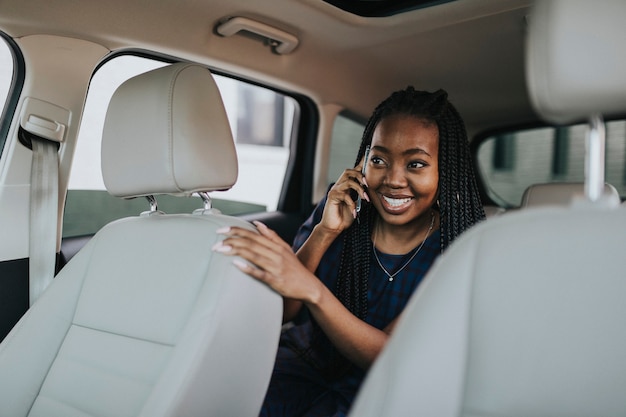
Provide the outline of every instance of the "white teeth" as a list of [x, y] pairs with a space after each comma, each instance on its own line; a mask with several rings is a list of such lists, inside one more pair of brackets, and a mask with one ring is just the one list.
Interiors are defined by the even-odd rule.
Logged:
[[396, 207], [407, 203], [412, 199], [410, 198], [396, 199], [383, 196], [384, 200], [390, 205]]

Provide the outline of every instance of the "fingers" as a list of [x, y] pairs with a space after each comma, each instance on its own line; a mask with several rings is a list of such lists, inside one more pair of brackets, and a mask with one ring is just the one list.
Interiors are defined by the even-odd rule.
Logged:
[[354, 218], [356, 215], [356, 204], [350, 195], [350, 191], [351, 187], [339, 184], [335, 184], [328, 193], [326, 207], [337, 207], [337, 214], [342, 218], [345, 216], [350, 216]]
[[246, 274], [266, 284], [282, 296], [289, 298], [301, 300], [307, 299], [311, 294], [315, 294], [314, 290], [319, 281], [299, 260], [290, 247], [273, 231], [260, 222], [256, 225], [260, 233], [237, 227], [227, 227], [219, 229], [219, 233], [224, 235], [225, 239], [218, 241], [211, 250], [230, 256], [234, 256], [233, 263], [237, 268]]
[[[262, 253], [244, 246], [240, 246], [231, 244], [226, 244], [219, 242], [213, 246], [213, 251], [230, 256], [238, 256], [241, 258], [234, 258], [232, 262], [240, 270], [256, 279], [269, 284], [272, 275], [266, 271], [274, 269], [275, 262], [269, 257]], [[241, 239], [232, 239], [236, 241]]]
[[257, 228], [258, 233], [253, 231], [237, 227], [226, 227], [218, 229], [216, 232], [229, 237], [242, 237], [250, 239], [268, 248], [273, 248], [277, 245], [285, 249], [288, 249], [291, 253], [291, 245], [286, 242], [274, 231], [260, 221], [253, 221], [253, 223]]
[[216, 233], [226, 236], [225, 242], [230, 240], [230, 238], [242, 238], [247, 239], [260, 245], [268, 247], [268, 248], [273, 247], [281, 240], [280, 237], [264, 225], [265, 227], [262, 233], [258, 228], [258, 232], [234, 226], [232, 227], [224, 227], [216, 230]]
[[265, 277], [266, 272], [251, 265], [239, 259], [234, 259], [233, 262], [234, 265], [243, 272], [259, 280], [263, 281]]
[[255, 220], [253, 223], [257, 228], [257, 229], [261, 235], [269, 239], [273, 242], [291, 250], [291, 246], [286, 242], [273, 230], [263, 223]]
[[261, 234], [262, 235], [274, 241], [277, 240], [282, 240], [275, 231], [272, 230], [263, 223], [259, 221], [255, 220], [254, 219], [253, 223], [257, 228], [257, 229]]
[[229, 255], [237, 255], [258, 265], [266, 262], [265, 260], [271, 258], [276, 245], [267, 239], [253, 232], [235, 227], [232, 227], [222, 232], [226, 237], [222, 241], [218, 241], [212, 248], [213, 251]]
[[333, 187], [337, 190], [340, 190], [347, 195], [349, 190], [353, 190], [364, 199], [369, 202], [370, 200], [366, 190], [368, 186], [364, 175], [362, 174], [359, 165], [353, 169], [348, 169], [344, 171]]
[[363, 172], [363, 166], [368, 162], [366, 161], [365, 160], [365, 154], [361, 159], [359, 163], [354, 169], [360, 171], [358, 172]]
[[354, 192], [365, 201], [370, 202], [370, 199], [366, 191], [366, 186], [361, 182], [365, 181], [365, 177], [356, 169], [346, 169], [338, 180], [329, 191], [328, 196], [327, 204], [335, 205], [339, 210], [338, 214], [342, 216], [351, 216], [353, 221], [356, 217], [357, 213], [357, 204], [351, 193]]
[[216, 243], [211, 250], [231, 256], [239, 256], [260, 268], [267, 271], [279, 272], [282, 263], [282, 259], [290, 255], [295, 256], [290, 246], [280, 238], [277, 234], [259, 221], [259, 233], [238, 227], [229, 227], [218, 229], [218, 233], [227, 236], [223, 240]]
[[369, 152], [369, 146], [368, 149], [364, 155], [360, 162], [355, 168], [355, 170], [358, 170], [361, 174], [360, 182], [364, 185], [366, 189], [368, 186], [365, 176], [365, 167], [368, 162]]
[[226, 236], [222, 241], [218, 241], [213, 247], [213, 251], [230, 256], [238, 256], [233, 259], [233, 264], [240, 270], [250, 276], [268, 285], [280, 294], [289, 293], [290, 287], [285, 287], [286, 277], [296, 277], [298, 269], [303, 267], [289, 246], [265, 225], [259, 225], [259, 233], [236, 227], [220, 229], [220, 233]]

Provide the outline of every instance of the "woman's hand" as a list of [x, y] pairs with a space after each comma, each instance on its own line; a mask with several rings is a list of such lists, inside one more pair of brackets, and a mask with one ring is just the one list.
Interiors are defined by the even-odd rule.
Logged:
[[349, 227], [357, 217], [356, 207], [356, 203], [350, 195], [352, 190], [369, 202], [370, 200], [366, 190], [367, 184], [364, 176], [361, 171], [364, 162], [362, 162], [353, 169], [346, 169], [328, 192], [327, 201], [324, 210], [322, 219], [319, 225], [331, 232], [338, 234]]
[[255, 222], [259, 233], [236, 227], [232, 227], [218, 231], [228, 237], [213, 247], [214, 251], [234, 256], [239, 256], [254, 265], [254, 266], [236, 259], [233, 261], [237, 267], [247, 274], [265, 283], [284, 297], [307, 302], [314, 302], [319, 295], [323, 286], [319, 279], [304, 266], [293, 252], [290, 246], [273, 231], [260, 222]]
[[218, 231], [227, 237], [214, 246], [212, 250], [229, 255], [238, 255], [255, 266], [242, 262], [238, 258], [233, 261], [243, 272], [267, 284], [286, 299], [300, 304], [305, 303], [313, 316], [334, 345], [350, 360], [365, 370], [369, 367], [381, 350], [388, 338], [388, 329], [380, 330], [355, 317], [332, 293], [321, 281], [302, 264], [289, 245], [281, 239], [276, 233], [260, 222], [254, 222], [259, 233], [236, 227], [232, 227]]

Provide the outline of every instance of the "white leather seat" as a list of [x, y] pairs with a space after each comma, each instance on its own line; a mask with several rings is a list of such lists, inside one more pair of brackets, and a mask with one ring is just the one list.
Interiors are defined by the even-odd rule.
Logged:
[[[281, 325], [282, 301], [278, 295], [232, 266], [232, 259], [210, 251], [220, 237], [215, 230], [228, 225], [250, 227], [249, 223], [205, 209], [190, 214], [168, 215], [155, 211], [113, 222], [102, 229], [64, 268], [0, 346], [0, 416], [14, 417], [133, 416], [257, 416], [272, 370]], [[162, 194], [186, 195], [232, 187], [237, 177], [237, 162], [233, 141], [217, 87], [207, 69], [191, 64], [175, 64], [135, 77], [121, 86], [111, 100], [103, 133], [102, 168], [108, 192], [123, 198]]]
[[[614, 195], [601, 195], [596, 199], [577, 199], [570, 205], [524, 209], [481, 223], [460, 237], [439, 259], [408, 304], [390, 340], [368, 374], [349, 417], [408, 416], [456, 417], [461, 416], [563, 416], [626, 416], [626, 326], [622, 323], [626, 313], [626, 256], [626, 210]], [[626, 38], [626, 2], [595, 3], [584, 0], [537, 1], [531, 13], [527, 54], [530, 92], [536, 109], [546, 120], [561, 124], [576, 121], [595, 113], [614, 114], [626, 111], [626, 57], [618, 40]]]
[[506, 213], [506, 209], [503, 208], [495, 205], [485, 205], [483, 208], [487, 219], [491, 219], [490, 218], [499, 216]]
[[[583, 197], [584, 195], [584, 183], [543, 183], [539, 184], [534, 184], [528, 187], [523, 193], [521, 207], [523, 208], [556, 205], [567, 205], [572, 203], [573, 199]], [[619, 193], [613, 185], [605, 183], [603, 193], [607, 195], [612, 195], [619, 198]]]
[[626, 210], [583, 206], [576, 208], [560, 207], [524, 210], [492, 219], [469, 231], [453, 245], [430, 272], [407, 307], [391, 339], [366, 378], [350, 417], [407, 416], [626, 416], [626, 330], [621, 322], [626, 313], [625, 293]]

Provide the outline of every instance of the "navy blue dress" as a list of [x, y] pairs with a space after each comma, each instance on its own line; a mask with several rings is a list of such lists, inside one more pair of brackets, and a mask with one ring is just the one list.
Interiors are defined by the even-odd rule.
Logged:
[[[333, 346], [323, 334], [313, 337], [317, 326], [307, 317], [296, 325], [283, 332], [269, 389], [260, 415], [264, 417], [331, 417], [345, 416], [366, 373], [356, 366], [352, 366], [339, 377], [329, 377], [325, 371], [332, 364]], [[390, 281], [373, 257], [370, 267], [367, 323], [382, 330], [401, 313], [412, 294], [440, 252], [440, 234], [438, 229], [428, 238], [419, 252], [403, 270]], [[322, 257], [316, 274], [329, 289], [335, 289], [344, 235], [340, 235]], [[293, 245], [295, 251], [305, 242], [314, 227], [321, 219], [326, 198], [324, 199], [300, 228]], [[413, 251], [405, 255], [391, 255], [377, 252], [379, 259], [388, 271], [394, 271], [408, 260]], [[315, 337], [316, 343], [311, 343]]]

